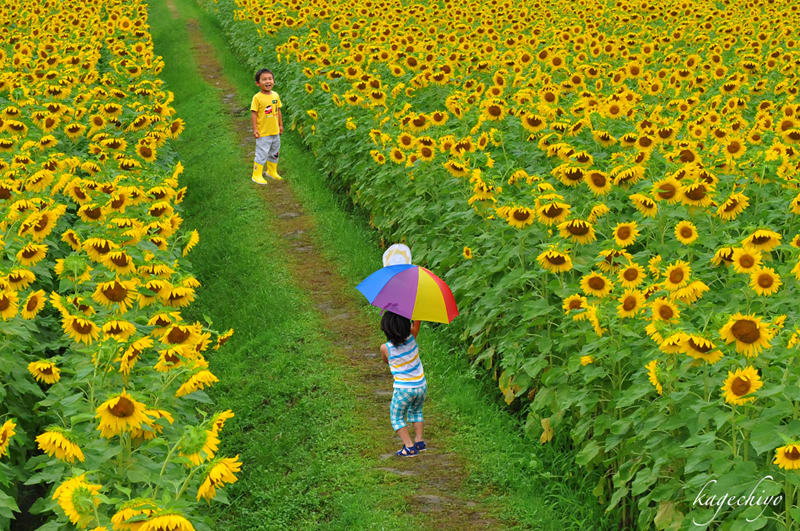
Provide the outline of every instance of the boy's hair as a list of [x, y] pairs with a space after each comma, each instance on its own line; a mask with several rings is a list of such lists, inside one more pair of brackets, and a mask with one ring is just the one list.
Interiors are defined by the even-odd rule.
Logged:
[[411, 321], [407, 318], [394, 313], [390, 311], [386, 311], [383, 315], [381, 321], [381, 328], [387, 338], [393, 345], [397, 346], [405, 342], [411, 332]]
[[274, 77], [274, 76], [273, 72], [271, 70], [265, 68], [259, 69], [255, 75], [255, 81], [258, 82], [260, 81], [261, 74], [268, 73]]

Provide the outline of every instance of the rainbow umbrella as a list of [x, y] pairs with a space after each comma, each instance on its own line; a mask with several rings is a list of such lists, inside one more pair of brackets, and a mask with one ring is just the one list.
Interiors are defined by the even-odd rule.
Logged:
[[357, 288], [372, 305], [411, 319], [445, 323], [450, 323], [459, 314], [452, 292], [446, 283], [426, 268], [409, 264], [400, 264], [385, 267], [373, 273], [361, 282]]

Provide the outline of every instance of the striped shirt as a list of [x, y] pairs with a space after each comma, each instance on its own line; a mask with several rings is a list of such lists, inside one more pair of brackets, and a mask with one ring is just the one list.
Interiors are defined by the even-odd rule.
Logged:
[[396, 347], [392, 342], [387, 342], [388, 356], [389, 367], [394, 379], [393, 387], [396, 389], [406, 389], [426, 386], [423, 369], [419, 354], [417, 343], [413, 335], [410, 335], [405, 342]]

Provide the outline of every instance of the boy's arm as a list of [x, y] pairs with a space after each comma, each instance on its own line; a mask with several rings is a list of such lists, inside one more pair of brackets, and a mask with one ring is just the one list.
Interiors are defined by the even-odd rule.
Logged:
[[380, 345], [380, 351], [382, 355], [384, 362], [388, 364], [388, 350], [385, 344]]
[[277, 115], [279, 127], [279, 133], [283, 135], [283, 125], [281, 108], [279, 107], [277, 111]]
[[416, 340], [420, 327], [421, 323], [420, 319], [412, 322], [411, 331], [411, 333], [414, 337]]
[[253, 130], [253, 133], [255, 138], [259, 138], [259, 136], [257, 124], [257, 112], [253, 110], [251, 110], [251, 118]]

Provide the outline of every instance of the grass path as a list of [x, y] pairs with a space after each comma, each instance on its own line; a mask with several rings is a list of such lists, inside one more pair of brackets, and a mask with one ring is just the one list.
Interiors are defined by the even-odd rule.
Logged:
[[213, 396], [219, 408], [232, 408], [238, 415], [222, 435], [225, 453], [240, 453], [245, 464], [243, 478], [228, 489], [230, 506], [211, 506], [221, 529], [329, 528], [334, 529], [396, 529], [577, 528], [596, 517], [600, 511], [581, 479], [572, 477], [570, 463], [547, 448], [538, 457], [517, 434], [515, 422], [484, 395], [497, 392], [474, 380], [464, 360], [451, 356], [452, 346], [425, 328], [419, 337], [432, 392], [426, 406], [426, 432], [431, 450], [416, 459], [397, 461], [389, 456], [400, 444], [389, 428], [387, 414], [392, 379], [378, 358], [377, 314], [356, 297], [354, 282], [381, 265], [376, 236], [343, 211], [325, 188], [323, 177], [295, 134], [283, 135], [281, 169], [287, 181], [259, 188], [248, 180], [252, 148], [247, 102], [254, 89], [249, 71], [228, 53], [211, 20], [189, 0], [153, 1], [150, 19], [157, 52], [165, 57], [167, 66], [161, 75], [176, 96], [175, 106], [188, 125], [176, 147], [186, 168], [184, 180], [190, 191], [186, 201], [186, 224], [201, 231], [201, 242], [194, 254], [196, 272], [204, 285], [196, 306], [197, 318], [207, 315], [221, 328], [234, 327], [237, 331], [227, 348], [209, 362], [220, 379]]

